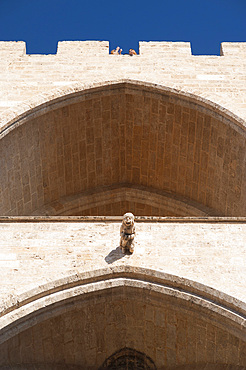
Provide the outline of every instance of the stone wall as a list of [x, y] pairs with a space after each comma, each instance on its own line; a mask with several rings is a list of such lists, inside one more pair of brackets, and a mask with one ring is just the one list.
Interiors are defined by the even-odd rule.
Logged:
[[136, 250], [132, 256], [121, 254], [119, 249], [120, 233], [120, 221], [107, 221], [107, 217], [97, 223], [97, 216], [92, 223], [90, 218], [76, 218], [69, 218], [48, 219], [38, 222], [18, 222], [18, 218], [5, 222], [6, 218], [2, 218], [0, 225], [1, 235], [1, 307], [5, 306], [8, 299], [17, 299], [23, 293], [56, 280], [78, 273], [96, 270], [114, 266], [131, 266], [160, 271], [195, 281], [232, 296], [245, 302], [246, 298], [245, 288], [246, 228], [245, 219], [237, 223], [237, 219], [222, 219], [218, 222], [214, 219], [196, 219], [192, 222], [184, 218], [175, 223], [175, 219], [162, 218], [163, 222], [145, 222], [137, 221], [136, 226]]
[[245, 219], [163, 219], [139, 218], [136, 222], [136, 246], [133, 255], [123, 255], [119, 248], [120, 218], [44, 218], [2, 218], [0, 223], [1, 237], [1, 272], [0, 365], [15, 369], [34, 366], [38, 369], [76, 369], [76, 365], [96, 370], [114, 352], [126, 347], [142, 352], [154, 361], [158, 369], [167, 369], [177, 366], [188, 366], [184, 369], [207, 368], [228, 368], [235, 369], [239, 366], [246, 366], [245, 349], [245, 327], [246, 297], [245, 292], [246, 224]]
[[0, 42], [0, 81], [1, 87], [0, 100], [1, 124], [5, 124], [15, 117], [27, 110], [34, 104], [42, 101], [45, 95], [56, 92], [62, 94], [62, 91], [80, 85], [106, 81], [117, 81], [121, 79], [130, 79], [153, 83], [197, 95], [207, 99], [227, 109], [244, 120], [246, 119], [245, 83], [246, 79], [246, 69], [245, 60], [246, 50], [245, 43], [221, 43], [221, 56], [192, 55], [189, 43], [153, 42], [140, 42], [139, 47], [140, 52], [138, 56], [121, 55], [123, 56], [109, 55], [109, 44], [105, 41], [66, 41], [58, 43], [58, 50], [56, 55], [25, 55], [25, 42]]
[[[245, 216], [246, 176], [245, 168], [246, 72], [246, 43], [222, 43], [220, 56], [192, 56], [189, 43], [141, 42], [138, 56], [110, 55], [108, 42], [87, 41], [71, 42], [59, 42], [56, 55], [26, 55], [24, 42], [0, 42], [0, 169], [0, 203], [1, 215], [53, 215], [54, 218], [36, 216], [27, 218], [2, 217], [0, 221], [1, 244], [0, 257], [1, 276], [0, 293], [0, 367], [8, 369], [44, 368], [75, 369], [79, 367], [95, 369], [116, 351], [126, 347], [142, 352], [154, 361], [158, 369], [180, 368], [201, 369], [208, 365], [211, 369], [246, 368], [245, 318], [246, 314], [246, 223], [245, 218], [217, 218], [213, 216]], [[67, 217], [63, 215], [118, 215], [124, 213], [130, 204], [138, 215], [200, 216], [205, 218], [139, 218], [136, 223], [136, 247], [133, 256], [122, 254], [119, 248], [120, 217]]]

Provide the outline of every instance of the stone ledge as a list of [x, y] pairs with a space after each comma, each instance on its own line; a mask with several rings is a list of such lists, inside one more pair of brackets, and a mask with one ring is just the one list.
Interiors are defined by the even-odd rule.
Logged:
[[[0, 216], [0, 223], [34, 223], [45, 222], [49, 223], [58, 222], [122, 222], [122, 216]], [[156, 223], [158, 222], [163, 223], [246, 223], [246, 217], [169, 217], [147, 216], [135, 216], [135, 222]]]

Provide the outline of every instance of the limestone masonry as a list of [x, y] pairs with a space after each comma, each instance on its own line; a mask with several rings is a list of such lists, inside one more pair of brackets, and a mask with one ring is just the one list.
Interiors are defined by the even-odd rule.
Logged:
[[21, 113], [39, 103], [51, 98], [52, 94], [56, 97], [80, 88], [110, 81], [114, 82], [123, 79], [129, 79], [161, 85], [197, 95], [213, 102], [228, 110], [245, 120], [246, 116], [246, 102], [245, 98], [246, 82], [246, 43], [221, 43], [221, 56], [192, 55], [189, 42], [139, 42], [139, 55], [132, 57], [128, 55], [115, 56], [109, 54], [109, 43], [105, 41], [64, 41], [58, 43], [57, 54], [53, 55], [27, 55], [25, 42], [0, 42], [0, 77], [1, 89], [0, 102], [2, 122], [4, 123], [8, 113]]
[[[139, 55], [111, 55], [108, 41], [64, 41], [58, 43], [57, 53], [53, 55], [27, 55], [25, 42], [14, 42], [0, 42], [0, 330], [0, 369], [76, 370], [83, 369], [174, 369], [239, 370], [246, 369], [246, 43], [221, 43], [221, 56], [192, 55], [190, 42], [139, 42]], [[122, 217], [127, 211], [135, 214], [134, 253], [124, 253], [120, 232]]]

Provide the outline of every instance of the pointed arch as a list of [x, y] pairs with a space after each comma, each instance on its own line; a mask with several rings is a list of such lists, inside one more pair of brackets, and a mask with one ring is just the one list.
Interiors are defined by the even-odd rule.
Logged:
[[0, 135], [4, 134], [15, 127], [19, 126], [32, 116], [36, 117], [56, 108], [64, 106], [71, 102], [75, 102], [89, 92], [95, 91], [107, 88], [115, 88], [119, 85], [125, 84], [142, 88], [143, 86], [147, 89], [154, 90], [158, 93], [162, 93], [170, 95], [174, 98], [179, 98], [185, 101], [193, 103], [202, 107], [206, 110], [217, 113], [225, 118], [230, 124], [234, 124], [240, 128], [245, 129], [246, 125], [245, 121], [233, 112], [224, 107], [223, 101], [219, 104], [203, 96], [199, 95], [195, 92], [190, 92], [162, 85], [154, 84], [150, 82], [133, 79], [106, 80], [102, 78], [90, 83], [78, 83], [58, 88], [48, 92], [40, 94], [17, 106], [13, 109], [9, 109], [0, 119]]
[[[17, 363], [22, 363], [22, 354], [25, 353], [25, 363], [33, 364], [43, 362], [47, 364], [57, 364], [74, 358], [76, 349], [80, 351], [77, 361], [71, 360], [70, 365], [89, 366], [89, 362], [99, 367], [113, 353], [125, 347], [130, 347], [134, 350], [144, 352], [146, 357], [152, 358], [157, 367], [165, 365], [178, 365], [181, 346], [185, 364], [207, 363], [216, 361], [222, 364], [238, 365], [238, 358], [224, 357], [220, 345], [224, 346], [230, 352], [236, 340], [240, 354], [245, 348], [245, 308], [242, 303], [222, 293], [201, 284], [179, 277], [151, 270], [128, 266], [116, 266], [110, 269], [96, 270], [67, 277], [39, 287], [19, 297], [15, 305], [7, 309], [0, 319], [0, 350], [2, 355], [0, 365], [9, 365], [4, 355], [19, 337], [20, 345], [15, 354]], [[52, 354], [48, 361], [39, 347], [33, 348], [29, 338], [33, 338], [33, 344], [48, 341]], [[217, 338], [210, 353], [207, 352], [207, 343], [213, 336]], [[167, 359], [165, 353], [177, 350], [172, 361]], [[153, 346], [160, 349], [160, 357], [155, 350], [151, 350]], [[190, 330], [195, 330], [194, 337], [190, 337]], [[73, 346], [69, 346], [67, 340], [68, 335]], [[86, 351], [90, 351], [90, 361], [86, 356]], [[65, 348], [60, 356], [61, 345]], [[102, 356], [97, 357], [98, 352], [102, 352]], [[10, 360], [13, 366], [16, 361]], [[197, 329], [199, 336], [195, 334]]]
[[[2, 177], [0, 212], [6, 215], [27, 215], [36, 214], [44, 210], [53, 210], [56, 215], [68, 201], [78, 200], [77, 208], [68, 204], [67, 209], [73, 209], [76, 215], [81, 211], [90, 214], [122, 214], [131, 202], [130, 196], [126, 201], [113, 196], [110, 203], [97, 204], [93, 207], [82, 209], [80, 203], [81, 199], [91, 205], [89, 197], [104, 188], [117, 187], [122, 189], [126, 186], [150, 191], [154, 196], [150, 206], [143, 200], [134, 203], [132, 211], [138, 215], [175, 216], [184, 215], [175, 199], [186, 201], [184, 208], [187, 216], [201, 215], [201, 210], [206, 210], [205, 215], [234, 216], [244, 216], [246, 212], [246, 195], [244, 190], [246, 185], [245, 162], [246, 135], [243, 121], [222, 107], [197, 96], [173, 89], [140, 81], [121, 80], [103, 82], [63, 89], [41, 97], [11, 114], [3, 125], [0, 143]], [[169, 207], [154, 206], [154, 198], [160, 193], [163, 198], [169, 194]], [[196, 211], [190, 209], [195, 205]], [[170, 214], [168, 207], [173, 209]]]

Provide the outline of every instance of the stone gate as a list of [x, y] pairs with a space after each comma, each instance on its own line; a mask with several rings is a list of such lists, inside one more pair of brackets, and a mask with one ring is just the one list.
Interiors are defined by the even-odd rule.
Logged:
[[[222, 43], [220, 56], [193, 56], [189, 43], [140, 42], [139, 55], [110, 55], [108, 42], [80, 41], [58, 43], [57, 55], [26, 55], [24, 42], [0, 42], [0, 49], [0, 215], [1, 244], [0, 255], [1, 276], [0, 293], [1, 306], [0, 327], [0, 368], [5, 369], [156, 369], [246, 369], [246, 292], [246, 169], [246, 139], [245, 130], [246, 108], [246, 43]], [[133, 255], [123, 254], [119, 248], [121, 216], [128, 210], [136, 215], [136, 246]]]

